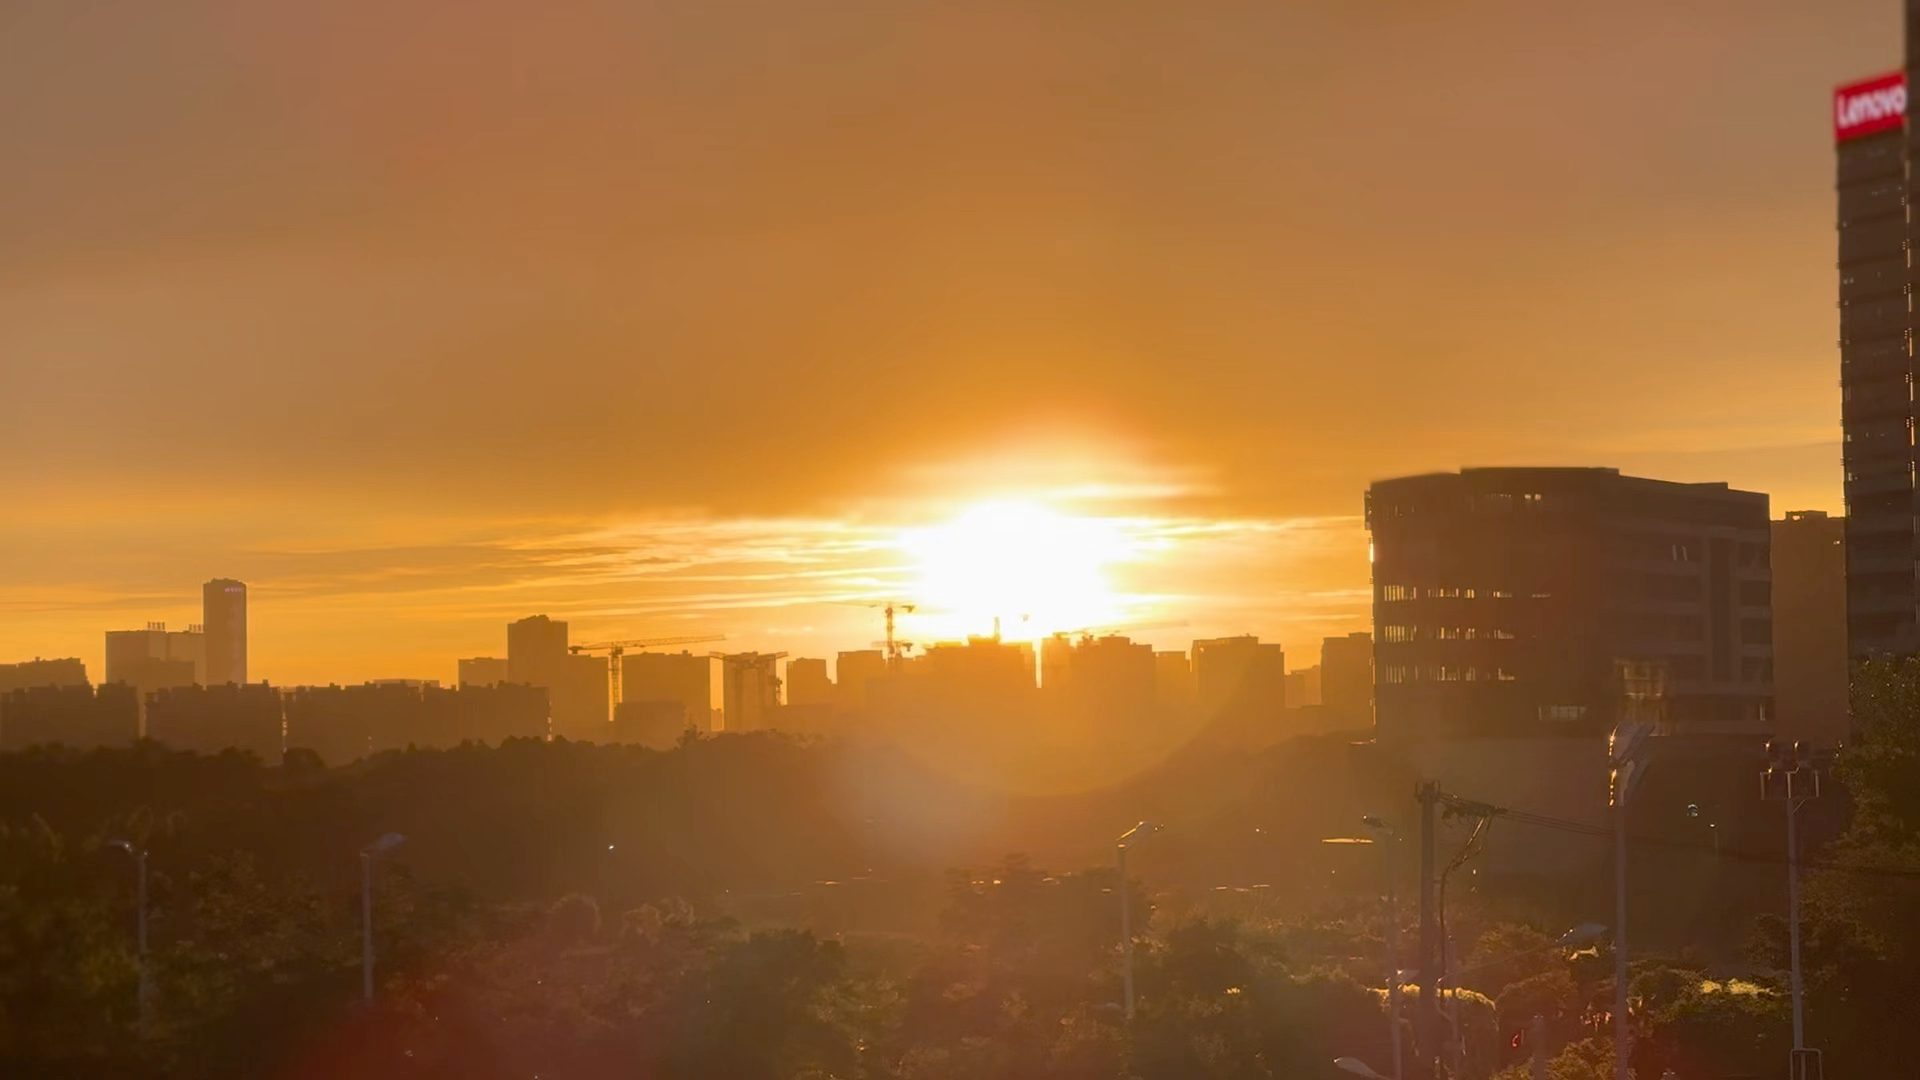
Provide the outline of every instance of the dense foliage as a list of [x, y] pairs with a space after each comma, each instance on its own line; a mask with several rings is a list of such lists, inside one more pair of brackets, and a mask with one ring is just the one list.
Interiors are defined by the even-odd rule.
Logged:
[[[1197, 840], [1125, 883], [1105, 860], [1118, 812], [1095, 795], [1022, 811], [853, 748], [745, 735], [692, 741], [670, 752], [532, 742], [384, 755], [337, 769], [301, 754], [272, 769], [239, 755], [198, 756], [159, 749], [0, 755], [0, 1075], [44, 1077], [767, 1077], [1023, 1080], [1328, 1077], [1334, 1056], [1357, 1056], [1385, 1072], [1392, 1059], [1383, 985], [1386, 923], [1370, 886], [1340, 893], [1287, 874], [1351, 806], [1295, 814], [1288, 837], [1243, 828], [1225, 842], [1262, 846], [1207, 853]], [[1900, 989], [1920, 905], [1898, 867], [1914, 863], [1920, 813], [1904, 794], [1920, 777], [1914, 722], [1920, 675], [1910, 666], [1873, 668], [1862, 685], [1865, 735], [1838, 765], [1861, 810], [1809, 883], [1810, 1026], [1836, 1073], [1898, 1075], [1895, 1041], [1870, 1035], [1913, 1011]], [[1537, 1050], [1557, 1080], [1611, 1077], [1612, 962], [1604, 943], [1574, 951], [1558, 946], [1559, 916], [1494, 904], [1467, 888], [1448, 906], [1458, 985], [1441, 999], [1451, 1075], [1520, 1077]], [[1631, 990], [1637, 1076], [1784, 1076], [1789, 1018], [1778, 921], [1761, 926], [1754, 962], [1635, 955]], [[409, 838], [380, 862], [374, 890], [379, 1006], [360, 1006], [360, 846], [390, 829]], [[143, 1025], [137, 990], [132, 860], [109, 842], [122, 837], [151, 851], [151, 1007]], [[1288, 820], [1265, 794], [1219, 790], [1232, 769], [1191, 768], [1212, 787], [1188, 799], [1229, 822], [1236, 813]], [[1138, 1016], [1124, 1020], [1118, 906], [1124, 888], [1135, 913]], [[1315, 801], [1316, 746], [1300, 746], [1278, 767]], [[1031, 835], [1052, 864], [1095, 868], [1049, 872], [1042, 859], [984, 854], [1012, 835]], [[1272, 858], [1256, 885], [1208, 885], [1221, 865]], [[1401, 1038], [1409, 1036], [1419, 994], [1407, 986]]]

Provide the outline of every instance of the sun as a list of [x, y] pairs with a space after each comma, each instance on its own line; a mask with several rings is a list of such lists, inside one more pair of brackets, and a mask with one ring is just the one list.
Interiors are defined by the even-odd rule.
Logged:
[[991, 631], [997, 619], [1005, 637], [1026, 638], [1111, 623], [1123, 615], [1123, 604], [1108, 580], [1108, 567], [1125, 557], [1127, 547], [1122, 523], [1109, 519], [1072, 516], [1033, 502], [1002, 501], [978, 504], [946, 524], [903, 532], [900, 543], [913, 561], [916, 573], [914, 598], [937, 630], [954, 636]]

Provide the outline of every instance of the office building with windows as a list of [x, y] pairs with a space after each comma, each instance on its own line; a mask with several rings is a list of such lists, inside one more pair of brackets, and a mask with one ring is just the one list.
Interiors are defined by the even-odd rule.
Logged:
[[1373, 543], [1375, 709], [1377, 737], [1386, 742], [1482, 737], [1602, 735], [1613, 727], [1622, 703], [1621, 666], [1655, 674], [1667, 723], [1676, 732], [1751, 734], [1768, 731], [1771, 710], [1772, 644], [1768, 496], [1713, 483], [1675, 483], [1631, 477], [1604, 468], [1486, 468], [1381, 481], [1367, 492], [1367, 520]]

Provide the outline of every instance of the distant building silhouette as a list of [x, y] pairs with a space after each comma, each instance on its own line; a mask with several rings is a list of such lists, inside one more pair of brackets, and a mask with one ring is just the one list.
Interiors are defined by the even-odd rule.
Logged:
[[548, 707], [545, 688], [506, 683], [446, 689], [431, 681], [385, 680], [354, 686], [297, 687], [283, 695], [287, 747], [314, 750], [327, 764], [338, 765], [387, 750], [455, 746], [467, 741], [496, 744], [510, 738], [545, 739], [548, 729]]
[[787, 704], [793, 706], [832, 706], [835, 701], [835, 686], [828, 676], [827, 661], [821, 658], [795, 658], [787, 664], [785, 683]]
[[0, 692], [0, 750], [15, 751], [36, 745], [60, 745], [81, 749], [132, 745], [136, 738], [138, 718], [136, 693], [131, 686], [115, 683], [94, 688], [81, 684], [54, 685], [46, 684], [15, 688]]
[[1253, 634], [1216, 639], [1196, 640], [1192, 647], [1198, 706], [1203, 717], [1210, 718], [1227, 713], [1276, 719], [1287, 703], [1285, 693], [1285, 656], [1280, 643], [1263, 643]]
[[563, 677], [550, 688], [554, 734], [571, 739], [599, 741], [606, 739], [611, 718], [609, 696], [608, 657], [569, 653], [563, 660]]
[[604, 740], [609, 719], [607, 660], [603, 657], [568, 653], [568, 623], [541, 615], [521, 619], [508, 625], [508, 682], [546, 688], [549, 692], [553, 734], [571, 739]]
[[152, 622], [143, 630], [106, 631], [105, 636], [105, 681], [126, 683], [143, 691], [182, 685], [206, 684], [205, 638], [197, 625], [185, 631], [167, 631], [163, 622]]
[[1325, 637], [1322, 645], [1318, 701], [1336, 718], [1358, 724], [1372, 723], [1374, 678], [1372, 634], [1363, 630], [1341, 637]]
[[511, 681], [509, 674], [509, 663], [507, 659], [488, 657], [459, 659], [457, 666], [458, 677], [456, 682], [460, 686], [490, 686]]
[[[1909, 347], [1918, 328], [1908, 299], [1914, 279], [1908, 256], [1917, 239], [1909, 204], [1915, 142], [1905, 123], [1906, 78], [1897, 72], [1836, 89], [1834, 103], [1837, 174], [1840, 381], [1844, 470], [1848, 627], [1852, 655], [1913, 654], [1920, 650], [1920, 592], [1916, 592], [1916, 471], [1914, 361]], [[1920, 62], [1909, 37], [1909, 65]]]
[[724, 729], [730, 733], [769, 728], [779, 701], [780, 680], [776, 670], [777, 660], [784, 654], [748, 652], [721, 656]]
[[[655, 724], [666, 724], [657, 716], [678, 715], [680, 719], [672, 723], [675, 740], [687, 727], [702, 732], [711, 730], [713, 660], [708, 654], [631, 652], [622, 657], [622, 705], [634, 705], [638, 711], [630, 711], [635, 723], [650, 732]], [[620, 733], [620, 740], [652, 743], [647, 739], [629, 739]], [[616, 724], [621, 715], [616, 707]]]
[[228, 683], [209, 686], [186, 686], [161, 689], [146, 695], [146, 737], [174, 749], [214, 753], [231, 748], [253, 753], [267, 763], [278, 764], [284, 748], [284, 724], [280, 691], [265, 683], [249, 684]]
[[1111, 734], [1149, 716], [1157, 699], [1157, 665], [1152, 647], [1117, 634], [1103, 636], [1055, 634], [1041, 641], [1042, 687], [1046, 691], [1048, 707], [1075, 721], [1083, 721]]
[[214, 579], [203, 586], [203, 626], [205, 635], [202, 672], [199, 680], [203, 685], [246, 684], [248, 680], [248, 627], [247, 588], [244, 583], [229, 579]]
[[1285, 677], [1285, 699], [1289, 708], [1297, 708], [1322, 705], [1322, 666], [1315, 665], [1307, 668], [1288, 671]]
[[1849, 739], [1846, 548], [1845, 520], [1817, 511], [1791, 511], [1771, 525], [1774, 682], [1776, 729], [1781, 737], [1831, 745]]
[[836, 698], [843, 709], [865, 709], [870, 703], [870, 690], [875, 684], [885, 680], [889, 672], [884, 654], [879, 650], [840, 651], [836, 660]]
[[1483, 736], [1601, 735], [1612, 728], [1622, 700], [1619, 663], [1658, 664], [1665, 670], [1665, 713], [1681, 730], [1729, 733], [1767, 731], [1772, 687], [1772, 640], [1767, 496], [1708, 483], [1684, 484], [1621, 476], [1616, 470], [1592, 468], [1488, 468], [1381, 481], [1368, 492], [1367, 512], [1374, 548], [1377, 734], [1386, 741]]
[[655, 749], [672, 748], [689, 730], [695, 730], [688, 720], [687, 707], [681, 702], [668, 700], [625, 701], [616, 706], [610, 742], [639, 745]]
[[508, 681], [520, 684], [550, 687], [562, 680], [568, 652], [568, 623], [541, 615], [520, 619], [508, 625]]
[[1192, 707], [1195, 702], [1196, 692], [1191, 659], [1186, 653], [1178, 651], [1159, 651], [1154, 654], [1155, 672], [1155, 701], [1161, 705], [1184, 709]]
[[0, 693], [26, 688], [46, 686], [90, 686], [84, 664], [79, 658], [37, 659], [0, 665]]

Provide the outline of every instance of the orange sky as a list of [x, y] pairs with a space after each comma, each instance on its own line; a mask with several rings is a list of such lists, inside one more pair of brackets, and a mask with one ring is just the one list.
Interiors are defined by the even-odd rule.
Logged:
[[501, 651], [507, 618], [544, 610], [595, 636], [725, 629], [736, 643], [825, 652], [877, 637], [878, 618], [834, 598], [912, 585], [899, 531], [1014, 492], [1122, 523], [1135, 554], [1108, 569], [1129, 617], [1187, 624], [1146, 635], [1167, 646], [1201, 633], [1258, 631], [1310, 664], [1320, 635], [1365, 626], [1365, 541], [1355, 516], [1370, 478], [1471, 464], [1606, 464], [1667, 479], [1722, 479], [1775, 494], [1775, 509], [1839, 506], [1829, 87], [1897, 64], [1899, 6], [1884, 0], [1609, 4], [1219, 3], [547, 2], [259, 4], [178, 0], [165, 5], [43, 4], [0, 8], [0, 404], [0, 659], [79, 654], [97, 669], [102, 629], [194, 620], [198, 581], [236, 575], [254, 586], [254, 674], [283, 682], [451, 676], [454, 656]]

